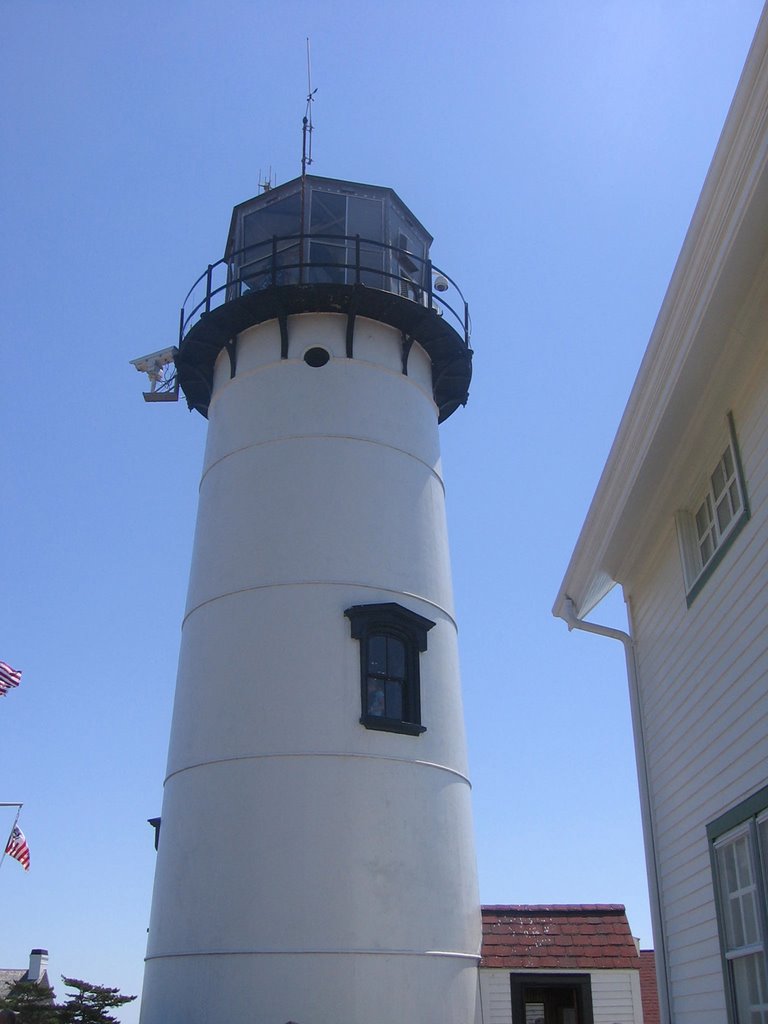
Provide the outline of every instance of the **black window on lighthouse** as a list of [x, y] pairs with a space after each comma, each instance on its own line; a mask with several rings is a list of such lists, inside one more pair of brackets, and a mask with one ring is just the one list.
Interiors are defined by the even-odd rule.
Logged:
[[350, 620], [352, 637], [360, 642], [361, 706], [360, 722], [368, 729], [417, 735], [425, 731], [421, 718], [419, 657], [427, 648], [427, 633], [436, 623], [395, 603], [352, 606], [344, 612]]

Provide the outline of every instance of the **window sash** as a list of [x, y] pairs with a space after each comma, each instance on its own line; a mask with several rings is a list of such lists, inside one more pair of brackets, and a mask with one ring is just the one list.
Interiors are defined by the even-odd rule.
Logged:
[[[768, 861], [768, 786], [742, 804], [744, 819], [738, 824], [733, 824], [740, 808], [734, 809], [708, 827], [708, 835], [711, 842], [713, 877], [717, 899], [718, 927], [728, 994], [729, 1020], [736, 1024], [768, 1024]], [[724, 825], [729, 829], [717, 834]]]
[[735, 524], [743, 505], [732, 444], [729, 442], [709, 479], [709, 489], [695, 516], [700, 563], [701, 571], [706, 567]]
[[677, 532], [686, 585], [686, 602], [689, 607], [750, 516], [743, 471], [732, 414], [727, 417], [729, 435], [717, 463], [709, 476], [704, 493], [693, 506], [678, 512], [676, 516]]
[[741, 829], [736, 833], [715, 844], [718, 865], [721, 899], [725, 919], [726, 955], [736, 953], [741, 950], [763, 948], [760, 936], [757, 880], [750, 833], [749, 829]]

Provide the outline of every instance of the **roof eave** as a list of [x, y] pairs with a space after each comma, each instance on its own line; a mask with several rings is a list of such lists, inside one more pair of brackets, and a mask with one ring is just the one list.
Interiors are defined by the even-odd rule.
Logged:
[[589, 613], [620, 579], [626, 561], [627, 539], [644, 526], [647, 508], [638, 495], [651, 492], [665, 470], [665, 438], [698, 397], [690, 382], [694, 367], [700, 375], [715, 362], [723, 340], [712, 328], [727, 320], [744, 296], [737, 285], [746, 286], [750, 268], [755, 269], [765, 250], [764, 228], [768, 210], [768, 13], [763, 13], [652, 335], [552, 611], [554, 615], [566, 619], [565, 600], [572, 600], [579, 618]]

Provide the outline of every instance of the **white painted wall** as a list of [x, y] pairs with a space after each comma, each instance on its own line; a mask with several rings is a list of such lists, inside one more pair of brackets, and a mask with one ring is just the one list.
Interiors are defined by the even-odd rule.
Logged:
[[591, 979], [594, 1015], [594, 1024], [642, 1024], [643, 1018], [639, 971], [629, 970], [597, 970], [591, 972]]
[[[732, 382], [716, 404], [703, 395], [699, 411], [670, 463], [670, 472], [679, 474], [682, 504], [690, 481], [711, 471], [720, 456], [726, 411], [733, 409], [753, 516], [688, 610], [673, 519], [651, 550], [641, 552], [625, 590], [631, 603], [633, 631], [638, 644], [638, 668], [662, 906], [671, 988], [673, 1024], [723, 1024], [726, 1010], [705, 825], [768, 782], [768, 605], [765, 588], [768, 559], [768, 363], [764, 355], [729, 368], [727, 378]], [[752, 321], [765, 351], [764, 315]]]
[[483, 1024], [512, 1024], [510, 979], [510, 974], [509, 970], [493, 969], [480, 969], [480, 987]]
[[[142, 1006], [142, 1024], [201, 1024], [212, 1020], [312, 1024], [470, 1024], [475, 1020], [480, 920], [436, 410], [431, 395], [429, 358], [415, 345], [406, 378], [400, 370], [400, 334], [389, 327], [358, 318], [354, 360], [345, 358], [345, 318], [325, 313], [291, 317], [289, 359], [280, 360], [277, 324], [264, 324], [240, 335], [235, 379], [223, 353], [217, 363], [177, 684]], [[361, 725], [359, 647], [342, 612], [351, 605], [395, 601], [436, 622], [421, 660], [422, 736], [415, 737], [367, 730]], [[333, 359], [318, 369], [304, 364], [303, 353], [316, 344], [329, 350]]]
[[[639, 974], [639, 970], [595, 970], [590, 972], [570, 971], [563, 972], [547, 970], [546, 974], [589, 974], [592, 993], [594, 1024], [642, 1024], [643, 1020]], [[510, 974], [530, 974], [535, 972], [482, 968], [480, 974], [483, 1024], [512, 1024]]]

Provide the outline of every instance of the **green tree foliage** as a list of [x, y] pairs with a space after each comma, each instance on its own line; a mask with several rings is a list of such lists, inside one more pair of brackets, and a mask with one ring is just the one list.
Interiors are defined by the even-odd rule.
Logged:
[[136, 996], [122, 996], [117, 988], [110, 988], [71, 978], [63, 977], [65, 987], [76, 990], [68, 994], [66, 1002], [55, 1005], [53, 990], [30, 981], [22, 980], [16, 982], [0, 1002], [0, 1009], [14, 1012], [16, 1024], [118, 1024], [117, 1019], [109, 1011], [134, 1000]]
[[58, 1024], [59, 1020], [57, 1009], [53, 1001], [53, 989], [41, 986], [35, 982], [26, 980], [20, 980], [14, 983], [4, 998], [0, 1000], [0, 1010], [6, 1010], [14, 1013], [19, 1024]]
[[67, 1001], [56, 1008], [59, 1016], [55, 1019], [62, 1024], [118, 1024], [117, 1018], [107, 1012], [134, 1000], [137, 996], [124, 996], [119, 993], [119, 989], [106, 987], [75, 979], [62, 976], [65, 987], [76, 990], [68, 995]]

